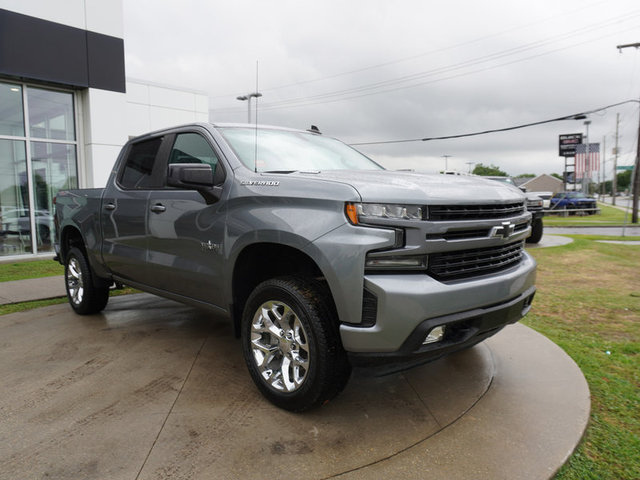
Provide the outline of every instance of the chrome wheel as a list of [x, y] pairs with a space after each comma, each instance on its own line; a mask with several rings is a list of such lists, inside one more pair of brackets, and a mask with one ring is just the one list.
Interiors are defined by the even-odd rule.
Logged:
[[82, 272], [78, 259], [75, 257], [71, 257], [68, 264], [67, 273], [67, 284], [70, 300], [76, 305], [81, 305], [84, 295], [84, 284]]
[[309, 369], [310, 356], [307, 333], [297, 314], [285, 303], [278, 301], [267, 301], [260, 306], [255, 313], [250, 328], [250, 345], [252, 356], [259, 373], [265, 382], [274, 389], [281, 392], [293, 392], [300, 388], [306, 379]]

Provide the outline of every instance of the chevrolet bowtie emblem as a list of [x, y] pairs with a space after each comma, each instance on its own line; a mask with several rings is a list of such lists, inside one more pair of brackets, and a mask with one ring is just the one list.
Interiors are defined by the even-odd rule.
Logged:
[[490, 237], [501, 237], [505, 239], [510, 238], [513, 234], [515, 229], [515, 225], [508, 221], [504, 222], [503, 223], [499, 226], [492, 227], [491, 233]]

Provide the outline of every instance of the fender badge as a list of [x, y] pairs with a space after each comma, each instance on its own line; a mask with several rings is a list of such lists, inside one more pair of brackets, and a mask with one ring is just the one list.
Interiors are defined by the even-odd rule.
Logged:
[[250, 181], [246, 180], [241, 182], [241, 185], [250, 186], [279, 186], [280, 182], [278, 181]]
[[209, 251], [217, 253], [219, 253], [221, 249], [221, 245], [220, 244], [216, 244], [212, 243], [209, 239], [209, 241], [200, 243], [201, 249], [203, 252]]

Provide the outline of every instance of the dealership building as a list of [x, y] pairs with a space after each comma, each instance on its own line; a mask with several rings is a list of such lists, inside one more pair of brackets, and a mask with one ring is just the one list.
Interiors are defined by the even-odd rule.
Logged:
[[208, 96], [204, 93], [125, 77], [122, 0], [0, 0], [0, 261], [50, 255], [53, 251], [53, 200], [59, 189], [101, 187], [105, 185], [121, 146], [132, 136], [168, 126], [195, 121], [208, 121]]

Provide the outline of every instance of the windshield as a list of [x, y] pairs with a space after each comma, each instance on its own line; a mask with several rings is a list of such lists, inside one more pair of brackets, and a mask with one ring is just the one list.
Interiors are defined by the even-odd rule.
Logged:
[[490, 176], [486, 178], [500, 182], [510, 184], [508, 185], [516, 186], [512, 179], [508, 177], [492, 176]]
[[356, 170], [384, 170], [381, 166], [347, 145], [337, 140], [314, 134], [296, 131], [288, 131], [268, 129], [258, 129], [247, 127], [220, 127], [219, 131], [246, 167], [260, 172], [273, 171], [283, 172], [290, 171]]

